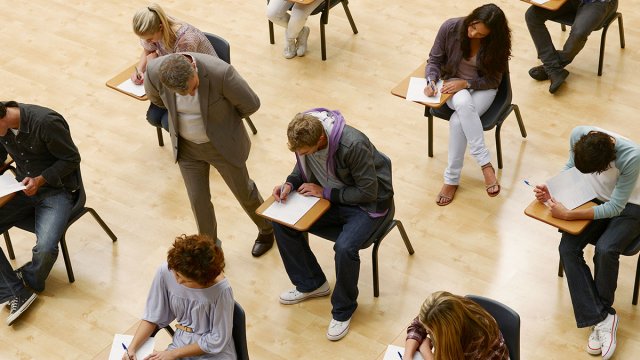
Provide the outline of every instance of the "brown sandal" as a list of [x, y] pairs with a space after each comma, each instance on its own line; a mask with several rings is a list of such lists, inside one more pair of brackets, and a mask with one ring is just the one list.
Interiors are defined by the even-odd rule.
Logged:
[[[493, 197], [497, 196], [500, 192], [501, 191], [501, 187], [496, 176], [496, 180], [491, 184], [487, 185], [488, 184], [485, 184], [485, 188], [487, 193], [489, 197]], [[486, 164], [481, 167], [482, 171], [486, 168], [491, 168], [494, 174], [495, 177], [496, 173], [495, 170], [490, 162]], [[497, 191], [491, 192], [488, 190], [495, 187], [497, 187]]]
[[452, 185], [450, 186], [454, 186], [454, 191], [452, 195], [451, 196], [443, 194], [442, 192], [439, 193], [436, 199], [436, 204], [439, 206], [445, 206], [450, 204], [453, 200], [456, 190], [457, 192], [458, 185]]

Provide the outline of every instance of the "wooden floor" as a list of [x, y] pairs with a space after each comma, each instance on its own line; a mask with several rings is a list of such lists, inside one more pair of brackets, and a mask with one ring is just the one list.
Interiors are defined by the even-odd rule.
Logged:
[[[422, 107], [390, 95], [390, 89], [426, 58], [440, 24], [447, 18], [467, 15], [479, 1], [353, 1], [349, 4], [360, 33], [353, 35], [342, 9], [335, 8], [327, 28], [328, 61], [320, 61], [319, 17], [310, 18], [311, 35], [308, 56], [287, 60], [282, 57], [283, 29], [276, 28], [276, 45], [269, 44], [264, 2], [172, 0], [161, 3], [170, 14], [231, 41], [233, 64], [261, 98], [262, 107], [252, 118], [258, 130], [247, 166], [264, 197], [286, 177], [295, 159], [286, 147], [286, 125], [296, 112], [320, 106], [341, 110], [348, 123], [364, 131], [393, 161], [397, 216], [404, 224], [417, 253], [409, 257], [397, 231], [391, 233], [380, 248], [381, 297], [372, 297], [370, 249], [362, 251], [359, 305], [346, 338], [334, 344], [325, 338], [331, 307], [327, 297], [292, 306], [279, 305], [278, 294], [291, 286], [276, 249], [256, 260], [249, 253], [257, 231], [215, 171], [210, 176], [229, 278], [236, 298], [247, 311], [249, 348], [252, 359], [377, 359], [412, 319], [426, 296], [437, 290], [488, 296], [512, 306], [521, 316], [522, 359], [594, 359], [583, 351], [589, 331], [576, 328], [566, 281], [556, 276], [558, 234], [553, 228], [524, 216], [523, 211], [533, 197], [523, 178], [540, 183], [557, 172], [566, 160], [570, 130], [578, 124], [594, 124], [640, 141], [638, 71], [640, 64], [639, 0], [621, 1], [619, 11], [624, 14], [627, 49], [621, 50], [616, 25], [608, 33], [603, 77], [596, 76], [600, 32], [595, 33], [569, 68], [571, 75], [555, 96], [548, 93], [548, 83], [531, 80], [526, 71], [538, 63], [524, 20], [525, 4], [519, 1], [497, 0], [512, 24], [514, 56], [511, 63], [514, 103], [519, 104], [529, 136], [521, 139], [513, 114], [502, 127], [504, 169], [498, 172], [503, 191], [494, 199], [485, 194], [480, 168], [468, 157], [460, 188], [451, 206], [439, 207], [433, 202], [441, 184], [447, 157], [447, 123], [436, 119], [434, 157], [427, 157], [427, 127]], [[103, 83], [136, 59], [141, 49], [130, 26], [133, 12], [148, 3], [143, 1], [0, 0], [3, 11], [0, 60], [0, 99], [39, 104], [55, 109], [66, 117], [81, 153], [88, 206], [95, 208], [119, 238], [114, 244], [88, 215], [74, 225], [66, 235], [77, 281], [69, 285], [61, 258], [55, 265], [43, 294], [13, 327], [0, 327], [0, 359], [90, 359], [110, 345], [114, 333], [126, 331], [141, 317], [151, 279], [174, 236], [196, 231], [184, 186], [169, 146], [158, 147], [154, 129], [143, 120], [147, 105], [109, 89]], [[640, 307], [630, 305], [637, 257], [621, 260], [616, 306], [620, 319], [616, 359], [636, 359], [640, 353]], [[331, 243], [312, 237], [312, 245], [332, 285], [335, 279]], [[12, 230], [18, 266], [30, 259], [34, 236]], [[568, 36], [555, 23], [551, 27], [553, 40], [559, 45]], [[485, 135], [496, 161], [493, 131]]]

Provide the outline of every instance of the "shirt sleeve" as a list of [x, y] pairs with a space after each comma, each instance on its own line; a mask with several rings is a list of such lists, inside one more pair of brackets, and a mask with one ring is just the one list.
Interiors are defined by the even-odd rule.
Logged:
[[260, 106], [260, 101], [256, 93], [252, 90], [248, 84], [238, 73], [233, 66], [229, 65], [226, 69], [224, 74], [222, 94], [235, 108], [242, 118], [249, 116], [257, 111]]
[[425, 328], [419, 321], [418, 317], [415, 317], [407, 329], [407, 335], [406, 340], [412, 339], [417, 341], [420, 345], [428, 335]]
[[330, 201], [338, 203], [353, 205], [376, 201], [378, 192], [378, 180], [375, 165], [375, 149], [369, 144], [364, 141], [359, 141], [347, 151], [345, 158], [345, 162], [354, 181], [354, 185], [341, 188], [331, 188]]
[[69, 129], [65, 122], [59, 114], [55, 113], [51, 113], [47, 115], [52, 120], [42, 123], [46, 130], [42, 132], [42, 140], [45, 144], [48, 150], [56, 160], [51, 166], [42, 171], [41, 176], [45, 179], [47, 183], [53, 186], [62, 186], [62, 179], [78, 169], [81, 160], [78, 150], [71, 137]]
[[616, 167], [618, 167], [620, 172], [617, 179], [616, 184], [611, 195], [610, 200], [593, 208], [594, 210], [594, 219], [612, 218], [621, 214], [630, 198], [636, 185], [640, 172], [640, 151], [636, 150], [632, 156], [626, 159], [616, 160]]
[[212, 316], [210, 319], [210, 332], [203, 334], [198, 341], [199, 346], [204, 352], [212, 354], [221, 352], [228, 344], [232, 339], [233, 316], [234, 308], [234, 301], [231, 287], [227, 287], [222, 293], [215, 305]]
[[170, 324], [176, 317], [170, 307], [169, 295], [166, 282], [164, 277], [168, 272], [170, 274], [166, 263], [159, 267], [157, 271], [149, 291], [144, 313], [142, 319], [155, 324], [160, 328], [162, 328]]
[[437, 82], [440, 77], [441, 68], [446, 64], [448, 58], [446, 48], [446, 43], [448, 39], [449, 26], [447, 21], [442, 24], [437, 34], [432, 47], [430, 51], [428, 61], [425, 70], [425, 77], [428, 77], [432, 80]]

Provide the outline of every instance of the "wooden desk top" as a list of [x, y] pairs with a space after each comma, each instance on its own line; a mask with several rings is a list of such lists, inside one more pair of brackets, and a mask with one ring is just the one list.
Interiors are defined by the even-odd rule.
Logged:
[[[399, 83], [395, 87], [391, 89], [391, 93], [396, 96], [406, 99], [407, 94], [410, 80], [411, 77], [415, 77], [424, 78], [425, 74], [424, 70], [426, 65], [426, 61], [425, 61]], [[440, 103], [431, 103], [415, 102], [428, 107], [437, 108], [441, 107], [453, 94], [442, 94]]]
[[316, 220], [321, 216], [328, 210], [330, 206], [330, 202], [325, 199], [321, 199], [317, 202], [314, 205], [300, 220], [293, 225], [279, 221], [264, 215], [263, 213], [275, 200], [272, 194], [266, 201], [256, 209], [256, 214], [283, 225], [291, 227], [299, 231], [307, 231]]
[[[553, 217], [549, 208], [535, 199], [527, 207], [524, 212], [526, 215], [558, 228], [563, 231], [573, 235], [579, 235], [584, 229], [592, 220], [566, 220], [558, 219]], [[577, 209], [591, 208], [597, 205], [593, 202], [588, 202], [578, 207]]]
[[138, 96], [128, 92], [122, 90], [116, 87], [124, 81], [130, 78], [132, 73], [135, 72], [135, 68], [136, 64], [133, 64], [106, 82], [106, 86], [127, 95], [132, 97], [138, 100], [144, 101], [148, 100], [147, 95]]
[[530, 0], [520, 0], [529, 4], [540, 7], [545, 9], [554, 11], [560, 8], [567, 0], [550, 0], [542, 4], [539, 4], [534, 2]]

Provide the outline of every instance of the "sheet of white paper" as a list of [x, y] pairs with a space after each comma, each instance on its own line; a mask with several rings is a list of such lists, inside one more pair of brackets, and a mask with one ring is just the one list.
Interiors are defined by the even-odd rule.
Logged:
[[436, 84], [438, 91], [435, 96], [429, 97], [424, 94], [424, 90], [428, 81], [425, 78], [411, 77], [410, 80], [406, 98], [406, 100], [419, 102], [426, 103], [440, 103], [441, 97], [441, 93], [440, 91], [444, 82], [440, 79]]
[[[121, 360], [123, 355], [125, 351], [122, 345], [123, 343], [128, 347], [134, 337], [131, 335], [115, 334], [110, 353], [109, 360]], [[154, 349], [155, 342], [155, 338], [151, 337], [144, 343], [142, 345], [136, 352], [137, 359], [142, 359], [152, 353]]]
[[131, 79], [128, 79], [123, 82], [116, 87], [121, 90], [135, 95], [140, 97], [145, 95], [146, 93], [144, 86], [145, 85], [137, 85], [132, 82]]
[[10, 171], [6, 171], [0, 178], [0, 196], [2, 196], [25, 189], [26, 187], [21, 183], [16, 181], [15, 177]]
[[[398, 353], [403, 354], [404, 354], [404, 348], [399, 346], [393, 345], [388, 345], [387, 349], [384, 356], [383, 360], [400, 360], [401, 358]], [[418, 352], [416, 352], [411, 360], [423, 360], [423, 356]]]
[[581, 173], [574, 167], [562, 172], [548, 180], [546, 184], [552, 197], [562, 204], [568, 209], [573, 209], [593, 199], [597, 196], [593, 189], [585, 179], [586, 175]]
[[319, 198], [311, 196], [304, 196], [294, 191], [288, 195], [285, 202], [281, 203], [275, 202], [264, 211], [263, 215], [282, 222], [292, 225], [299, 221], [302, 216], [308, 212], [312, 208], [314, 204], [320, 200]]
[[529, 0], [533, 3], [539, 4], [543, 4], [549, 1], [550, 0]]

